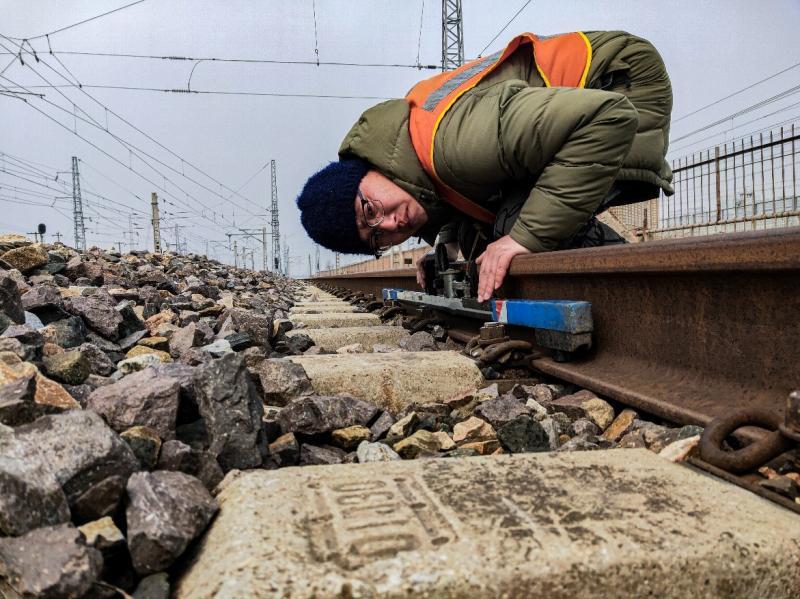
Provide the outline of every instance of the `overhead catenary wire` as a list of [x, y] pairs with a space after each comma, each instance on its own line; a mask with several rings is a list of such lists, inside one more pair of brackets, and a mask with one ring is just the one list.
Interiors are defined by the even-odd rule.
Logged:
[[[59, 125], [94, 147], [116, 162], [125, 167], [164, 192], [164, 195], [169, 196], [166, 187], [159, 185], [139, 172], [132, 168], [132, 166], [126, 165], [97, 146], [84, 137], [78, 134], [76, 130], [71, 130], [62, 123], [45, 112], [32, 105], [25, 99], [26, 104], [27, 104], [58, 124]], [[168, 181], [187, 195], [187, 201], [189, 197], [189, 194], [179, 186], [170, 180], [166, 178], [166, 176], [157, 169], [142, 159], [143, 162], [149, 167], [164, 178], [165, 184]], [[218, 227], [219, 225], [215, 221], [200, 213], [199, 216], [201, 216]], [[195, 198], [192, 198], [209, 211], [212, 211], [201, 202]], [[169, 204], [175, 205], [174, 203], [162, 197], [162, 200]], [[176, 201], [183, 203], [183, 201], [173, 196]], [[220, 218], [224, 221], [224, 216]], [[8, 80], [8, 78], [4, 77], [3, 78]], [[63, 111], [63, 107], [60, 107]]]
[[[91, 121], [90, 122], [75, 115], [76, 119], [80, 118], [92, 126], [94, 126], [110, 135], [129, 150], [132, 148], [145, 155], [149, 158], [156, 161], [163, 166], [182, 176], [193, 183], [215, 195], [232, 203], [245, 212], [249, 212], [247, 209], [233, 202], [230, 198], [226, 198], [220, 194], [188, 176], [184, 173], [171, 166], [136, 146], [116, 135], [103, 126], [87, 112], [78, 106], [73, 99], [69, 98], [58, 89], [58, 93], [68, 102], [72, 104], [74, 108], [80, 109], [83, 114], [87, 115]], [[29, 68], [41, 79], [49, 86], [54, 84], [46, 78], [29, 64]], [[57, 71], [44, 60], [40, 58], [40, 62], [64, 79], [66, 81], [70, 82], [65, 76]], [[87, 93], [82, 92], [96, 102], [106, 110], [109, 111], [110, 109]], [[45, 99], [42, 100], [64, 111], [64, 108]], [[77, 88], [82, 91], [79, 80], [78, 82]], [[252, 201], [240, 195], [244, 199], [254, 204]], [[6, 80], [10, 81], [6, 76], [0, 76]], [[162, 175], [158, 170], [150, 166], [155, 171]], [[0, 46], [6, 48], [4, 44], [0, 43]], [[179, 157], [184, 163], [186, 161]], [[195, 166], [195, 170], [198, 170]]]
[[84, 83], [79, 86], [74, 84], [38, 85], [25, 86], [29, 89], [55, 89], [73, 87], [80, 87], [80, 89], [103, 89], [168, 93], [181, 94], [212, 95], [269, 97], [303, 98], [318, 99], [344, 99], [367, 100], [378, 100], [383, 101], [397, 98], [386, 96], [374, 96], [300, 93], [265, 92], [217, 90], [203, 90], [180, 88], [160, 88], [141, 86], [132, 86], [89, 84]]
[[13, 39], [24, 41], [34, 40], [48, 37], [76, 27], [126, 9], [145, 2], [147, 0], [135, 0], [135, 1], [125, 5], [85, 19], [43, 34], [21, 38], [10, 36]]
[[[106, 111], [106, 119], [109, 112], [118, 119], [163, 149], [176, 158], [180, 159], [182, 165], [186, 164], [205, 177], [231, 192], [231, 188], [221, 182], [175, 152], [132, 123], [85, 91], [84, 86], [78, 85], [81, 92]], [[236, 196], [257, 206], [257, 204], [248, 198], [234, 191]], [[41, 61], [50, 69], [57, 73], [46, 61]], [[61, 74], [58, 74], [66, 81], [70, 81]], [[52, 53], [52, 47], [49, 47], [50, 52]]]
[[481, 57], [483, 53], [510, 25], [523, 11], [530, 3], [533, 0], [527, 0], [521, 7], [509, 20], [503, 27], [486, 45], [478, 54], [478, 57]]
[[[26, 103], [29, 107], [38, 112], [64, 129], [79, 138], [104, 155], [124, 168], [132, 172], [161, 191], [166, 195], [170, 195], [168, 191], [160, 184], [156, 182], [134, 169], [130, 167], [89, 140], [71, 129], [38, 107], [33, 105], [25, 99], [20, 98], [20, 100]], [[177, 201], [183, 202], [177, 198], [173, 198]]]
[[368, 68], [393, 68], [437, 70], [441, 67], [431, 64], [387, 63], [354, 62], [342, 61], [288, 60], [274, 59], [241, 58], [221, 57], [199, 57], [175, 55], [158, 55], [127, 53], [85, 51], [53, 50], [52, 55], [67, 55], [120, 58], [167, 61], [234, 63], [265, 64], [307, 66], [363, 67]]
[[750, 105], [733, 113], [712, 122], [671, 140], [674, 143], [688, 138], [738, 117], [795, 94], [800, 92], [800, 83], [779, 93], [760, 101]]
[[767, 77], [748, 85], [710, 103], [698, 108], [675, 119], [672, 119], [672, 124], [676, 123], [727, 100], [736, 96], [750, 89], [775, 78], [800, 66], [800, 61]]

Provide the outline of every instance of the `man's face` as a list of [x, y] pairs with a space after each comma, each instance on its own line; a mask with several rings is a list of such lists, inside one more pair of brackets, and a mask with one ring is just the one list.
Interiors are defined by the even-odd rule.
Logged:
[[[417, 232], [427, 221], [427, 214], [416, 199], [383, 175], [374, 170], [368, 172], [359, 185], [360, 194], [356, 194], [355, 203], [356, 222], [361, 239], [369, 244], [371, 236], [376, 247], [381, 247], [400, 244]], [[377, 222], [376, 226], [370, 227], [367, 220], [373, 223]], [[365, 207], [368, 215], [365, 219]]]

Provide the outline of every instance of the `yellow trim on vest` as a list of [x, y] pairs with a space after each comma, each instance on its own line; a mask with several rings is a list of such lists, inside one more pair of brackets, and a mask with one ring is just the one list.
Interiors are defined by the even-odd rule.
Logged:
[[585, 88], [587, 78], [593, 56], [592, 47], [588, 37], [581, 31], [576, 32], [581, 36], [585, 43], [587, 48], [588, 54], [586, 63], [584, 71], [579, 83], [579, 88]]
[[537, 70], [539, 74], [542, 78], [545, 84], [546, 89], [547, 88], [551, 88], [552, 86], [548, 78], [542, 70], [535, 57], [535, 51], [534, 53], [534, 62], [536, 66]]

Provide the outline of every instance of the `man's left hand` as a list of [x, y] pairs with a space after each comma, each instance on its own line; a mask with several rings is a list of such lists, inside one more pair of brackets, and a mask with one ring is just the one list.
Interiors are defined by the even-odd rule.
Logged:
[[487, 250], [477, 258], [476, 263], [480, 266], [478, 292], [478, 301], [483, 302], [491, 298], [494, 291], [500, 287], [508, 271], [513, 257], [522, 254], [531, 254], [531, 251], [512, 239], [508, 234], [487, 245]]

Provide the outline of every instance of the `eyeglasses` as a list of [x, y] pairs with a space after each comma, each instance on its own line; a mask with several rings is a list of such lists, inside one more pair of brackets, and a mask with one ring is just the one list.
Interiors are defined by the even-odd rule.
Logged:
[[383, 222], [385, 214], [383, 206], [381, 202], [377, 200], [368, 200], [359, 188], [357, 192], [361, 203], [362, 212], [365, 224], [371, 230], [368, 242], [371, 251], [378, 257], [392, 245], [390, 244], [381, 244], [380, 239], [384, 232], [376, 228]]

